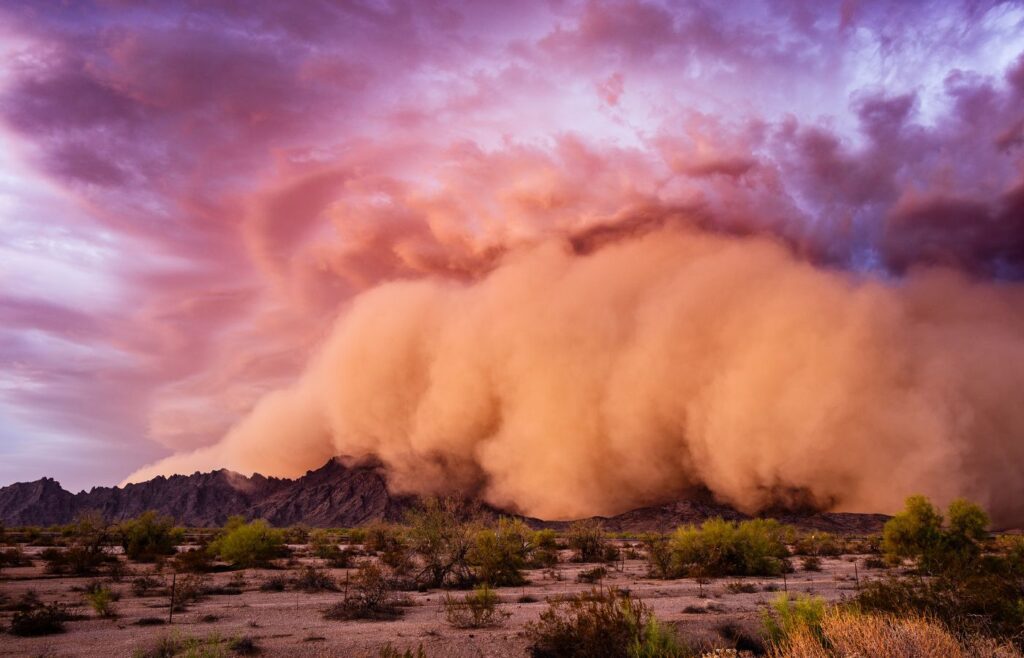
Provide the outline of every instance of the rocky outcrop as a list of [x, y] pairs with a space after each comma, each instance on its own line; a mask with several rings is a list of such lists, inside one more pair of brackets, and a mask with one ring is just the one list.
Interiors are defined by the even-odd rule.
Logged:
[[[303, 524], [316, 527], [352, 527], [379, 520], [400, 521], [407, 510], [417, 503], [415, 497], [395, 495], [388, 491], [385, 473], [379, 464], [368, 462], [350, 463], [334, 458], [322, 467], [294, 480], [264, 477], [258, 474], [248, 477], [227, 470], [162, 477], [122, 487], [100, 487], [73, 495], [50, 478], [0, 488], [0, 522], [10, 526], [27, 525], [57, 525], [71, 522], [79, 513], [95, 510], [112, 522], [132, 518], [151, 509], [174, 517], [179, 524], [195, 527], [221, 526], [232, 515], [264, 519], [276, 526]], [[636, 532], [663, 531], [717, 517], [735, 521], [751, 517], [715, 501], [708, 492], [696, 492], [691, 496], [666, 504], [637, 509], [615, 516], [601, 519], [608, 530]], [[824, 513], [805, 512], [774, 514], [780, 521], [803, 528], [847, 534], [878, 533], [888, 516], [872, 514]], [[565, 528], [569, 523], [524, 519], [533, 527]], [[502, 512], [488, 506], [469, 506], [491, 518]]]

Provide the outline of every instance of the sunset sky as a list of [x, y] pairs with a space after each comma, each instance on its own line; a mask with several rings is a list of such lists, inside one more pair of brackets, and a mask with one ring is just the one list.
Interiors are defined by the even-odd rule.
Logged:
[[[612, 2], [276, 1], [0, 1], [0, 485], [51, 475], [69, 489], [116, 484], [147, 463], [217, 443], [266, 393], [291, 385], [357, 294], [398, 278], [473, 283], [524, 249], [555, 238], [583, 242], [675, 223], [720, 236], [768, 236], [814, 267], [893, 287], [919, 268], [951, 270], [999, 290], [1018, 290], [1024, 277], [1024, 2], [947, 1]], [[1004, 331], [1021, 339], [1019, 323]]]

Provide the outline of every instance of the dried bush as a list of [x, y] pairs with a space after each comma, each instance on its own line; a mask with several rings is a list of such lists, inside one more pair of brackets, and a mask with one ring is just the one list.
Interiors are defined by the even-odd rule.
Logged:
[[360, 568], [351, 582], [346, 584], [344, 599], [326, 610], [324, 614], [325, 619], [338, 620], [367, 619], [393, 619], [399, 617], [402, 612], [395, 598], [386, 574], [377, 564], [367, 563]]
[[1020, 658], [1022, 654], [1013, 646], [974, 636], [958, 636], [934, 621], [919, 617], [901, 618], [884, 615], [867, 615], [840, 609], [831, 609], [823, 614], [816, 628], [805, 626], [795, 628], [784, 640], [773, 645], [768, 653], [773, 658], [832, 658], [842, 656], [885, 656], [889, 658], [970, 658], [981, 656], [1008, 658]]
[[281, 592], [285, 590], [288, 582], [286, 577], [282, 575], [273, 575], [264, 580], [259, 587], [260, 591], [267, 592]]
[[474, 577], [469, 565], [468, 555], [473, 546], [474, 526], [461, 520], [465, 512], [457, 501], [447, 500], [427, 499], [421, 508], [410, 511], [407, 517], [408, 525], [407, 535], [410, 549], [420, 559], [421, 567], [415, 579], [420, 586], [427, 588], [446, 587], [462, 587], [472, 583]]
[[171, 590], [172, 598], [171, 604], [174, 611], [182, 611], [186, 610], [189, 604], [202, 600], [206, 595], [206, 586], [205, 579], [201, 576], [197, 574], [191, 574], [176, 579]]
[[613, 589], [600, 590], [552, 601], [537, 621], [527, 624], [526, 630], [532, 656], [539, 658], [620, 658], [628, 656], [646, 657], [661, 656], [667, 658], [690, 655], [671, 631], [660, 625], [647, 606], [643, 603]]
[[819, 557], [812, 555], [802, 557], [801, 562], [801, 568], [805, 571], [809, 571], [816, 572], [821, 571], [822, 565], [821, 560]]
[[312, 593], [326, 591], [336, 591], [337, 587], [333, 578], [328, 574], [323, 571], [312, 566], [304, 566], [299, 573], [294, 579], [293, 583], [296, 589], [308, 593]]
[[418, 645], [415, 651], [409, 648], [403, 651], [395, 648], [389, 643], [380, 648], [379, 653], [379, 658], [427, 658], [427, 655], [422, 646], [422, 644]]
[[601, 522], [595, 519], [575, 521], [569, 527], [566, 537], [568, 545], [573, 551], [573, 562], [596, 562], [604, 560], [607, 537]]
[[759, 587], [754, 583], [739, 581], [735, 581], [733, 582], [727, 583], [725, 587], [727, 591], [734, 594], [743, 593], [755, 593], [759, 591]]
[[214, 566], [210, 555], [206, 548], [201, 548], [197, 549], [193, 548], [188, 550], [177, 553], [174, 558], [174, 567], [177, 571], [198, 574], [203, 573], [207, 573], [213, 570]]
[[578, 573], [576, 578], [577, 582], [594, 584], [603, 580], [608, 575], [608, 571], [604, 566], [599, 566], [588, 570], [584, 570]]
[[71, 619], [66, 607], [58, 603], [43, 604], [37, 601], [28, 604], [22, 609], [15, 612], [11, 620], [9, 631], [12, 635], [25, 636], [37, 636], [65, 632], [64, 622]]
[[472, 592], [460, 597], [454, 597], [449, 594], [444, 597], [443, 602], [447, 622], [455, 628], [480, 628], [496, 626], [500, 625], [509, 614], [498, 610], [499, 598], [487, 585], [482, 585]]

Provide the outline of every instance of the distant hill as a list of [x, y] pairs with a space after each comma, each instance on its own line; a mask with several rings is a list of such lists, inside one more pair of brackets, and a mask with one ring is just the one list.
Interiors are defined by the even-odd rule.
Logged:
[[[418, 500], [411, 496], [396, 496], [388, 491], [385, 472], [378, 463], [345, 464], [341, 459], [332, 459], [320, 468], [293, 480], [255, 475], [248, 477], [226, 470], [156, 478], [122, 487], [98, 487], [72, 495], [50, 477], [0, 488], [0, 522], [8, 526], [31, 525], [43, 526], [70, 523], [79, 513], [95, 509], [112, 521], [126, 520], [151, 509], [173, 516], [182, 525], [197, 527], [221, 526], [232, 515], [264, 519], [276, 526], [300, 524], [316, 527], [352, 527], [375, 521], [398, 521]], [[610, 531], [668, 531], [678, 526], [716, 517], [739, 521], [751, 517], [716, 501], [705, 492], [683, 500], [637, 509], [612, 517], [599, 517]], [[847, 534], [877, 533], [889, 517], [877, 514], [807, 512], [774, 514], [775, 518], [798, 527]], [[568, 522], [548, 521], [522, 517], [533, 526], [563, 528]], [[494, 516], [502, 511], [483, 505], [482, 510]]]

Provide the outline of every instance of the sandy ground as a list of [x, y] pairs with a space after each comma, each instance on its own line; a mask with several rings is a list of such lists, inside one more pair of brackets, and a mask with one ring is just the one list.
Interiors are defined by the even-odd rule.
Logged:
[[[214, 595], [189, 606], [189, 610], [175, 614], [172, 625], [139, 626], [134, 623], [144, 617], [168, 618], [167, 596], [138, 598], [131, 592], [130, 579], [111, 586], [122, 594], [115, 606], [119, 618], [111, 620], [97, 618], [74, 587], [80, 588], [93, 579], [44, 575], [40, 565], [5, 570], [0, 578], [0, 593], [12, 599], [31, 589], [47, 602], [56, 600], [74, 607], [88, 619], [68, 623], [64, 634], [33, 638], [0, 635], [0, 656], [75, 656], [109, 658], [131, 655], [134, 649], [150, 645], [161, 636], [174, 633], [186, 637], [229, 639], [246, 635], [255, 639], [264, 656], [375, 656], [386, 642], [401, 650], [422, 645], [429, 657], [528, 656], [524, 626], [547, 608], [546, 597], [589, 590], [594, 586], [575, 582], [576, 574], [595, 565], [559, 564], [554, 577], [541, 571], [527, 571], [529, 585], [498, 590], [507, 619], [499, 628], [466, 630], [454, 629], [446, 623], [442, 604], [443, 592], [410, 593], [415, 605], [405, 608], [404, 617], [393, 621], [327, 621], [322, 618], [322, 610], [342, 597], [340, 593], [261, 592], [258, 585], [271, 575], [292, 575], [284, 570], [249, 570], [244, 572], [245, 586], [241, 595]], [[622, 570], [611, 570], [603, 584], [625, 589], [651, 606], [659, 620], [676, 625], [682, 637], [728, 647], [716, 629], [729, 622], [753, 632], [759, 627], [760, 610], [784, 587], [783, 578], [714, 579], [702, 586], [693, 580], [660, 581], [647, 578], [646, 562], [629, 559]], [[798, 571], [785, 579], [789, 592], [809, 592], [833, 601], [853, 595], [856, 586], [854, 560], [860, 584], [881, 574], [864, 568], [862, 555], [823, 559], [821, 572]], [[727, 584], [741, 581], [757, 585], [757, 593], [730, 593]], [[235, 574], [222, 573], [206, 576], [212, 584], [226, 584]], [[343, 582], [346, 570], [335, 569], [326, 571]], [[133, 574], [145, 573], [148, 567], [132, 565]], [[534, 598], [537, 602], [517, 602], [524, 594]], [[0, 614], [0, 625], [9, 622], [10, 613]]]

